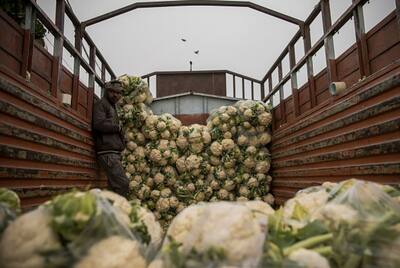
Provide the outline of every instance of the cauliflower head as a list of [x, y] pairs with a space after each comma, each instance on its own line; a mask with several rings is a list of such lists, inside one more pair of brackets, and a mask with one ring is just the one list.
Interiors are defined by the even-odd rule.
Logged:
[[0, 245], [0, 267], [7, 268], [41, 268], [46, 266], [46, 259], [43, 254], [47, 252], [62, 250], [62, 246], [57, 235], [50, 226], [51, 217], [45, 208], [41, 207], [19, 217], [6, 228], [1, 238]]
[[145, 258], [141, 255], [141, 249], [140, 245], [137, 241], [128, 239], [120, 236], [111, 236], [97, 243], [90, 248], [88, 254], [78, 263], [73, 267], [78, 268], [90, 268], [94, 267], [99, 268], [144, 268], [147, 266]]

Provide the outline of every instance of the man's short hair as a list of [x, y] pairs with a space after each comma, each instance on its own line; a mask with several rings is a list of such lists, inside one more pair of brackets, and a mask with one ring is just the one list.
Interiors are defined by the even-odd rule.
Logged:
[[122, 92], [123, 88], [123, 84], [118, 80], [112, 80], [110, 81], [105, 83], [105, 87], [106, 91], [108, 89], [121, 90]]

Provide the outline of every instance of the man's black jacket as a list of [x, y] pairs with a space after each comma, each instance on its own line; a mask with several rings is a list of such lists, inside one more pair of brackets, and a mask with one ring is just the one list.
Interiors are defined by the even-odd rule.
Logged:
[[121, 152], [125, 147], [124, 142], [124, 138], [121, 132], [119, 125], [119, 121], [115, 106], [110, 103], [104, 96], [103, 98], [95, 103], [93, 109], [93, 132], [95, 143], [96, 150], [98, 153], [112, 151], [117, 152]]

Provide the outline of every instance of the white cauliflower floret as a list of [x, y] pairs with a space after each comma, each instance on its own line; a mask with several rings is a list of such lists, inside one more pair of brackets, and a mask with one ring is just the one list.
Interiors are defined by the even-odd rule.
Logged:
[[264, 202], [265, 202], [270, 205], [273, 205], [275, 201], [275, 199], [273, 195], [269, 193], [267, 195], [262, 198]]
[[159, 223], [157, 222], [153, 213], [142, 207], [139, 207], [138, 214], [140, 220], [146, 225], [148, 233], [149, 233], [151, 238], [151, 242], [150, 244], [153, 248], [157, 248], [161, 245], [163, 238], [163, 232], [161, 227]]
[[258, 138], [259, 139], [259, 143], [262, 145], [268, 145], [266, 144], [270, 143], [271, 139], [271, 135], [267, 133], [261, 133]]
[[204, 130], [202, 133], [203, 141], [203, 143], [208, 144], [211, 142], [211, 134], [207, 131]]
[[186, 160], [185, 157], [180, 157], [182, 158], [178, 158], [176, 161], [176, 167], [179, 173], [182, 173], [186, 171], [186, 163], [185, 165]]
[[130, 214], [132, 210], [132, 206], [131, 205], [127, 199], [111, 191], [105, 190], [96, 189], [92, 189], [91, 192], [98, 194], [102, 197], [110, 201], [110, 202], [113, 206], [113, 207], [117, 208], [128, 215]]
[[250, 109], [246, 109], [243, 114], [246, 119], [248, 120], [252, 118], [253, 116], [254, 115], [252, 110]]
[[320, 219], [322, 220], [326, 220], [334, 224], [335, 226], [343, 222], [346, 223], [352, 224], [358, 221], [359, 220], [357, 211], [355, 210], [351, 207], [347, 205], [342, 204], [328, 203], [319, 210], [315, 212], [312, 218]]
[[186, 159], [185, 163], [187, 170], [199, 169], [201, 162], [201, 158], [195, 155], [191, 155]]
[[302, 248], [291, 253], [288, 258], [293, 261], [295, 262], [302, 267], [307, 268], [330, 268], [329, 261], [318, 253], [311, 250], [304, 249]]
[[135, 142], [131, 141], [130, 140], [127, 144], [127, 148], [132, 151], [133, 151], [137, 148], [137, 144]]
[[260, 213], [268, 216], [269, 215], [273, 215], [275, 212], [273, 208], [268, 204], [266, 202], [260, 201], [249, 201], [241, 203], [253, 211], [253, 213]]
[[167, 126], [165, 122], [161, 121], [159, 121], [156, 126], [157, 130], [159, 131], [163, 131], [166, 127]]
[[241, 135], [239, 136], [237, 141], [238, 145], [242, 146], [248, 144], [248, 139], [245, 135]]
[[44, 208], [38, 208], [19, 217], [7, 227], [2, 235], [0, 243], [0, 267], [7, 268], [40, 268], [45, 267], [46, 259], [42, 254], [46, 252], [61, 250], [62, 246], [57, 235], [50, 226], [51, 217]]
[[151, 115], [146, 118], [145, 123], [146, 127], [151, 128], [149, 129], [154, 129], [156, 124], [158, 120], [158, 117], [155, 115]]
[[156, 210], [159, 212], [164, 212], [168, 211], [170, 207], [169, 200], [168, 198], [161, 198], [157, 201], [156, 206]]
[[222, 154], [222, 150], [223, 148], [221, 143], [220, 145], [220, 143], [216, 141], [212, 143], [210, 147], [211, 153], [216, 156], [220, 156]]
[[145, 258], [141, 255], [140, 250], [140, 246], [139, 242], [132, 240], [119, 236], [111, 236], [97, 243], [89, 249], [87, 256], [82, 259], [79, 263], [75, 265], [75, 268], [90, 268], [94, 267], [99, 268], [126, 268], [130, 267], [135, 268], [143, 268], [147, 267]]
[[176, 141], [177, 146], [181, 149], [182, 149], [182, 150], [187, 148], [188, 144], [188, 139], [187, 141], [186, 137], [182, 136], [179, 136]]
[[231, 139], [223, 139], [221, 143], [223, 150], [228, 151], [234, 148], [235, 146], [235, 144], [233, 140]]
[[242, 204], [251, 210], [255, 218], [259, 223], [261, 227], [264, 232], [267, 232], [268, 224], [268, 218], [269, 216], [274, 214], [275, 212], [273, 208], [268, 204], [266, 202], [258, 201], [247, 201], [245, 202], [241, 202], [241, 205]]
[[157, 185], [158, 185], [164, 182], [165, 176], [162, 174], [158, 172], [154, 177], [154, 180]]
[[267, 126], [270, 122], [271, 124], [272, 119], [272, 115], [271, 114], [267, 112], [265, 112], [261, 113], [258, 117], [258, 121], [260, 125]]
[[265, 237], [259, 223], [254, 218], [251, 210], [244, 206], [233, 203], [225, 202], [216, 202], [191, 206], [183, 211], [174, 219], [166, 235], [171, 237], [176, 241], [183, 244], [182, 252], [186, 252], [192, 249], [196, 249], [199, 253], [204, 252], [210, 248], [216, 247], [221, 249], [225, 252], [228, 264], [244, 267], [252, 267], [256, 265], [262, 253], [262, 249]]
[[194, 143], [190, 144], [190, 149], [193, 153], [197, 153], [197, 154], [201, 152], [202, 152], [204, 145], [203, 143]]
[[146, 151], [144, 147], [139, 146], [135, 149], [135, 153], [134, 151], [135, 155], [136, 155], [141, 158], [144, 158], [145, 157], [145, 153]]
[[162, 131], [160, 135], [162, 139], [169, 139], [171, 136], [171, 134], [169, 130], [166, 130]]
[[257, 161], [256, 168], [256, 172], [259, 173], [267, 173], [269, 171], [270, 167], [270, 162], [268, 161], [259, 161], [258, 163]]
[[295, 227], [302, 228], [305, 224], [304, 220], [301, 216], [299, 219], [298, 210], [307, 215], [303, 215], [308, 219], [312, 214], [326, 203], [330, 195], [323, 189], [322, 190], [310, 193], [304, 193], [300, 192], [293, 198], [287, 201], [283, 208], [283, 213], [285, 221], [291, 225]]
[[160, 162], [162, 158], [161, 152], [160, 151], [156, 149], [152, 149], [150, 152], [150, 153], [149, 157], [151, 161], [156, 162]]

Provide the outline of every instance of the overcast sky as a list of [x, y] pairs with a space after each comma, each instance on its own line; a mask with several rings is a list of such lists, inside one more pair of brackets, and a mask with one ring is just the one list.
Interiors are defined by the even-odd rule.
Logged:
[[[299, 28], [295, 25], [247, 8], [233, 7], [169, 7], [163, 8], [139, 9], [89, 27], [87, 30], [117, 75], [126, 73], [138, 75], [142, 75], [155, 71], [180, 71], [189, 69], [189, 60], [193, 61], [194, 70], [228, 69], [261, 80], [269, 68]], [[118, 0], [69, 0], [75, 13], [81, 21], [91, 18], [120, 7], [136, 2], [150, 2], [145, 0], [140, 1]], [[308, 16], [318, 0], [254, 0], [253, 2], [303, 20]], [[395, 8], [395, 0], [372, 0], [364, 9], [367, 31]], [[338, 56], [355, 42], [354, 31], [354, 22], [350, 21], [335, 37], [335, 51]], [[351, 4], [351, 0], [331, 0], [332, 20], [335, 21], [346, 8]], [[318, 17], [311, 27], [312, 43], [316, 42], [322, 34], [322, 19]], [[39, 5], [54, 19], [55, 0], [38, 0]], [[326, 67], [324, 53], [321, 49], [314, 59], [315, 73]], [[300, 59], [304, 53], [301, 41], [296, 47], [296, 58]], [[72, 25], [66, 22], [66, 36], [73, 40]], [[66, 56], [63, 64], [73, 66], [72, 61]], [[305, 70], [301, 70], [299, 80], [305, 79]], [[288, 61], [283, 63], [285, 73], [288, 69]], [[194, 54], [195, 49], [200, 51], [198, 55]], [[188, 42], [182, 42], [180, 38], [185, 38]]]

